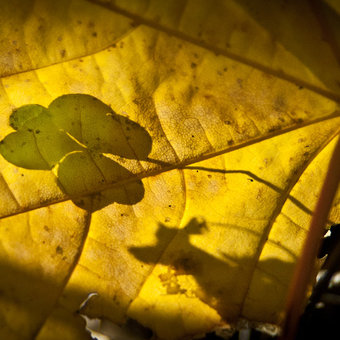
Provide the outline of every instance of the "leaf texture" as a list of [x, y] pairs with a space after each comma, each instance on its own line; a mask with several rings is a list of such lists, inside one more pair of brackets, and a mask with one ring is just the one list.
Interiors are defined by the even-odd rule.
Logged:
[[[3, 277], [0, 281], [0, 336], [12, 339], [91, 339], [77, 311], [90, 293], [97, 292], [80, 311], [91, 317], [103, 317], [122, 325], [129, 317], [154, 331], [160, 339], [177, 339], [204, 333], [226, 324], [235, 324], [241, 319], [278, 324], [282, 317], [285, 298], [296, 260], [300, 253], [340, 126], [337, 40], [339, 23], [337, 9], [329, 2], [276, 2], [267, 7], [260, 1], [114, 1], [62, 1], [55, 3], [37, 0], [12, 3], [3, 2], [0, 63], [0, 216], [0, 266]], [[329, 223], [339, 221], [339, 193], [329, 215]]]

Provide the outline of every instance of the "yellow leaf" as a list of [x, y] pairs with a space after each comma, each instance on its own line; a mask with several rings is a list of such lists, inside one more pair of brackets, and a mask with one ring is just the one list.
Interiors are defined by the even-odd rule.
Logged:
[[[4, 4], [0, 19], [2, 23], [0, 62], [1, 83], [0, 90], [0, 261], [0, 337], [11, 339], [78, 339], [91, 338], [77, 312], [90, 293], [97, 293], [79, 311], [89, 316], [106, 318], [120, 324], [131, 318], [150, 328], [162, 339], [175, 339], [202, 334], [224, 325], [234, 325], [242, 319], [277, 324], [281, 321], [288, 286], [305, 237], [340, 127], [339, 104], [339, 69], [336, 45], [339, 29], [338, 15], [331, 3], [322, 3], [320, 13], [303, 1], [293, 5], [278, 1], [267, 7], [260, 1], [155, 1], [105, 1], [91, 2], [79, 0], [51, 2], [26, 0]], [[340, 220], [339, 192], [329, 217], [329, 223]]]

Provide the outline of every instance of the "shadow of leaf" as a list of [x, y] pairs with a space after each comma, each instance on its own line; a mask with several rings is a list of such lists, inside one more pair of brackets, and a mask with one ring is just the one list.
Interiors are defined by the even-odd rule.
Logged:
[[270, 259], [256, 263], [256, 258], [247, 257], [233, 258], [220, 251], [221, 256], [213, 255], [194, 245], [190, 242], [189, 235], [202, 234], [207, 229], [206, 222], [193, 218], [182, 230], [170, 228], [160, 223], [156, 233], [157, 241], [156, 245], [140, 247], [130, 247], [129, 251], [139, 260], [149, 264], [162, 264], [168, 266], [168, 272], [159, 276], [160, 282], [166, 289], [167, 294], [187, 294], [186, 287], [182, 287], [177, 279], [180, 275], [192, 275], [200, 287], [193, 292], [195, 296], [205, 303], [217, 310], [220, 315], [230, 321], [239, 317], [242, 312], [244, 299], [248, 292], [254, 268], [266, 269], [270, 273], [260, 277], [256, 286], [256, 297], [260, 300], [265, 297], [268, 292], [275, 292], [271, 298], [278, 309], [269, 312], [273, 315], [273, 322], [280, 311], [278, 307], [283, 307], [285, 295], [280, 291], [281, 287], [284, 294], [286, 289], [278, 285], [282, 273], [287, 279], [293, 274], [294, 262], [288, 263], [275, 259]]
[[110, 107], [93, 96], [81, 94], [71, 94], [58, 97], [46, 108], [40, 105], [26, 105], [14, 110], [10, 117], [10, 124], [16, 131], [6, 136], [0, 143], [0, 152], [5, 159], [13, 164], [27, 169], [52, 170], [56, 175], [61, 189], [73, 199], [76, 204], [88, 210], [96, 210], [114, 202], [126, 204], [133, 204], [142, 199], [144, 192], [142, 182], [138, 180], [121, 188], [106, 189], [107, 186], [135, 176], [131, 172], [110, 158], [109, 154], [129, 159], [145, 160], [151, 150], [152, 141], [150, 136], [146, 130], [138, 124], [121, 115], [116, 114]]
[[[105, 317], [115, 319], [116, 308], [126, 297], [118, 292], [112, 300], [116, 287], [115, 282], [105, 281], [104, 289], [101, 283], [103, 278], [79, 285], [79, 280], [64, 288], [70, 274], [69, 270], [57, 271], [46, 271], [38, 263], [32, 267], [15, 262], [2, 258], [0, 262], [0, 294], [2, 306], [0, 313], [4, 321], [2, 325], [1, 334], [9, 334], [6, 339], [13, 339], [13, 331], [22, 338], [35, 338], [49, 315], [48, 322], [58, 327], [52, 331], [71, 329], [79, 325], [84, 330], [85, 325], [75, 321], [80, 318], [78, 313], [79, 307], [87, 298], [90, 293], [97, 292], [100, 296], [95, 297], [89, 301], [89, 309], [83, 309], [84, 314], [90, 313], [91, 307], [99, 306], [100, 311], [112, 311], [111, 315], [106, 312]], [[153, 264], [160, 263], [168, 265], [169, 271], [159, 275], [160, 284], [166, 287], [167, 294], [186, 294], [178, 279], [185, 275], [193, 275], [199, 285], [199, 289], [195, 291], [195, 295], [202, 301], [218, 310], [224, 319], [231, 322], [231, 311], [236, 318], [240, 317], [240, 310], [230, 310], [232, 303], [244, 293], [244, 287], [249, 285], [249, 282], [243, 282], [239, 276], [251, 259], [247, 258], [240, 258], [234, 263], [228, 261], [228, 255], [224, 254], [219, 258], [215, 257], [191, 243], [189, 239], [189, 235], [198, 235], [205, 232], [207, 228], [204, 221], [192, 219], [185, 228], [180, 231], [160, 224], [156, 234], [158, 244], [144, 247], [130, 247], [131, 253], [141, 261]], [[260, 271], [268, 274], [260, 278], [253, 294], [258, 299], [249, 301], [253, 305], [261, 306], [271, 299], [278, 299], [283, 302], [285, 297], [281, 292], [278, 280], [280, 275], [290, 276], [294, 265], [272, 258], [259, 263]], [[180, 307], [178, 313], [164, 313], [164, 309], [151, 308], [140, 312], [150, 314], [155, 323], [163, 322], [170, 327], [179, 322]], [[125, 266], [129, 283], [134, 282], [135, 277], [138, 283], [140, 276], [134, 266]], [[164, 254], [164, 247], [176, 236], [176, 247], [170, 247], [168, 254]], [[271, 322], [260, 313], [256, 313], [253, 320]], [[67, 253], [62, 254], [61, 245], [55, 248], [55, 255], [62, 257]], [[270, 309], [273, 314], [280, 311], [277, 303], [277, 309]], [[233, 284], [228, 284], [230, 275], [235, 275], [232, 280]], [[99, 314], [92, 314], [91, 317], [103, 317]], [[75, 329], [73, 333], [79, 333], [82, 329]], [[13, 318], [8, 317], [9, 310]], [[136, 298], [129, 295], [128, 298]]]

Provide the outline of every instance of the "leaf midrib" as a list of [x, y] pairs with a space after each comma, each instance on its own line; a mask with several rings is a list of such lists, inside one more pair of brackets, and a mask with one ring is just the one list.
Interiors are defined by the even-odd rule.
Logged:
[[340, 102], [340, 94], [326, 90], [280, 71], [271, 69], [271, 68], [232, 52], [218, 47], [186, 34], [154, 22], [150, 20], [129, 12], [114, 5], [106, 3], [99, 3], [95, 0], [85, 0], [87, 1], [133, 20], [137, 25], [135, 26], [116, 40], [104, 47], [98, 50], [95, 50], [88, 54], [80, 55], [76, 57], [54, 63], [37, 68], [33, 68], [11, 74], [7, 74], [4, 78], [19, 74], [38, 70], [42, 69], [65, 62], [68, 62], [96, 54], [107, 49], [115, 44], [136, 29], [139, 25], [144, 25], [160, 31], [210, 51], [218, 55], [222, 55], [230, 59], [258, 70], [273, 76], [279, 79], [287, 81], [297, 86], [302, 86], [305, 88], [334, 101]]
[[[242, 142], [241, 143], [218, 151], [203, 155], [199, 157], [186, 159], [186, 160], [175, 164], [171, 164], [160, 161], [156, 161], [153, 163], [160, 163], [166, 166], [164, 168], [139, 174], [124, 180], [101, 187], [94, 191], [85, 192], [78, 196], [67, 197], [36, 205], [21, 209], [12, 213], [0, 216], [0, 219], [13, 216], [30, 211], [53, 205], [59, 203], [71, 200], [74, 200], [81, 197], [93, 195], [109, 189], [121, 186], [163, 173], [176, 169], [181, 170], [185, 167], [193, 164], [219, 156], [253, 144], [279, 136], [304, 127], [330, 120], [340, 117], [340, 111], [334, 111], [332, 114], [309, 121], [301, 123], [257, 137], [253, 139]], [[339, 127], [329, 139], [328, 142], [338, 134], [340, 133], [340, 123]], [[319, 149], [322, 150], [324, 146]], [[151, 158], [149, 162], [152, 162]]]
[[150, 20], [129, 12], [110, 3], [99, 3], [95, 0], [86, 0], [90, 2], [108, 9], [131, 19], [139, 24], [148, 26], [160, 31], [208, 50], [218, 55], [222, 55], [237, 62], [251, 67], [280, 79], [285, 80], [298, 86], [301, 86], [336, 102], [340, 102], [340, 94], [335, 93], [326, 90], [297, 78], [276, 70], [274, 70], [259, 63], [227, 50], [218, 47], [186, 34], [154, 22]]

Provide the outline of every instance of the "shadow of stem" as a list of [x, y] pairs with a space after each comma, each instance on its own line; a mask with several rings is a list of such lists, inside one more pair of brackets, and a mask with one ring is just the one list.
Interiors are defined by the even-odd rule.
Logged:
[[[249, 171], [243, 170], [230, 170], [218, 169], [196, 166], [186, 166], [181, 169], [196, 170], [226, 174], [243, 174], [260, 183], [262, 183], [280, 194], [283, 195], [285, 194], [285, 191], [281, 189], [281, 188], [266, 180], [265, 180]], [[289, 200], [293, 203], [300, 209], [306, 213], [310, 215], [313, 215], [313, 211], [311, 210], [307, 207], [301, 202], [300, 201], [289, 194], [287, 197], [288, 201]], [[335, 222], [331, 220], [327, 220], [327, 223], [332, 224], [336, 223]]]

